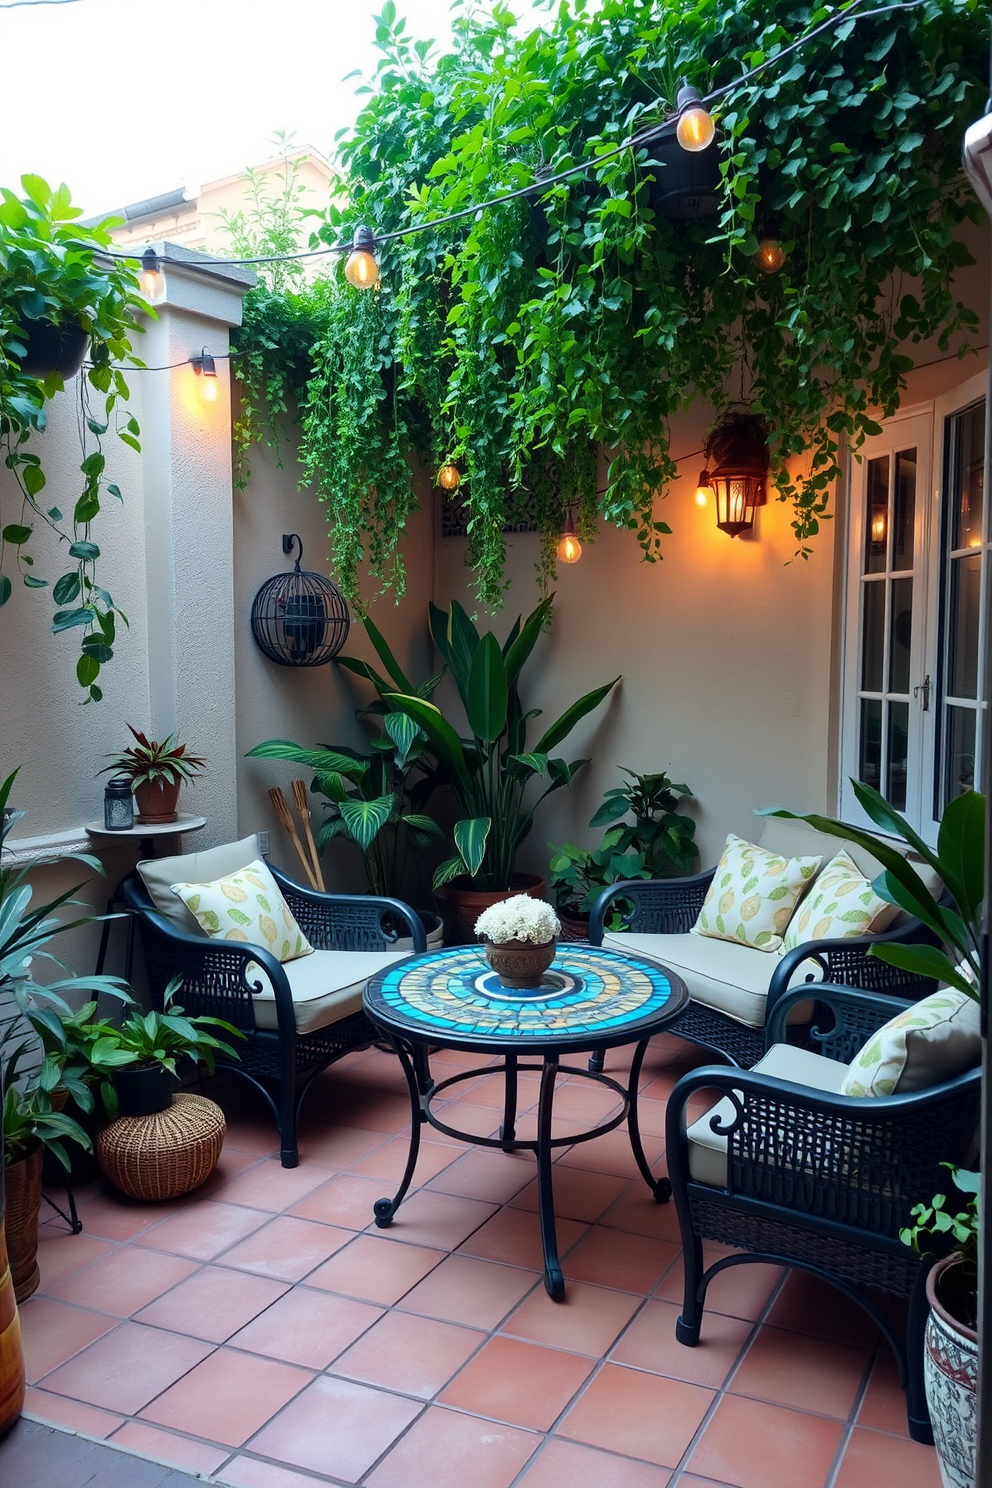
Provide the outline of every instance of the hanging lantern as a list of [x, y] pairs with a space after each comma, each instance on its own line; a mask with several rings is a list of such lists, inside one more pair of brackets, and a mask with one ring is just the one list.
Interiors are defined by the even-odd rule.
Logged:
[[292, 554], [294, 542], [300, 546], [293, 572], [272, 577], [261, 586], [254, 599], [251, 614], [251, 628], [254, 639], [264, 653], [280, 666], [315, 667], [325, 664], [340, 651], [349, 633], [350, 619], [347, 607], [337, 587], [323, 575], [301, 570], [303, 547], [300, 536], [293, 534], [282, 537], [283, 553]]
[[707, 470], [706, 479], [716, 498], [717, 526], [731, 536], [738, 536], [753, 526], [755, 507], [765, 502], [769, 459], [766, 423], [760, 417], [747, 413], [729, 413], [722, 417], [706, 441]]
[[887, 532], [887, 506], [883, 504], [871, 507], [870, 534], [872, 546], [877, 549], [884, 548]]

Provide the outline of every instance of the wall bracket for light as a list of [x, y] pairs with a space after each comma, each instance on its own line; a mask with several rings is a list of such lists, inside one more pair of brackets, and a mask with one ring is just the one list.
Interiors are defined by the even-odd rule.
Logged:
[[200, 354], [193, 355], [188, 359], [196, 375], [202, 378], [202, 387], [203, 395], [207, 401], [215, 401], [217, 397], [217, 375], [215, 359], [204, 347]]

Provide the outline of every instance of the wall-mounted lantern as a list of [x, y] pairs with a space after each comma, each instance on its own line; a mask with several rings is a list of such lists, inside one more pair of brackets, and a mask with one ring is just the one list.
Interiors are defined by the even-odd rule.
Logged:
[[700, 476], [700, 489], [705, 481], [714, 492], [717, 510], [717, 526], [731, 536], [738, 536], [753, 526], [755, 507], [765, 503], [769, 458], [767, 442], [767, 426], [762, 418], [748, 413], [728, 413], [723, 416], [708, 437], [705, 447], [707, 468]]
[[294, 542], [299, 548], [294, 570], [268, 579], [256, 593], [251, 612], [251, 628], [254, 639], [265, 654], [279, 665], [297, 667], [315, 667], [327, 663], [340, 651], [349, 633], [350, 619], [347, 607], [337, 587], [323, 575], [300, 570], [304, 547], [298, 534], [289, 534], [282, 537], [283, 553], [292, 554]]

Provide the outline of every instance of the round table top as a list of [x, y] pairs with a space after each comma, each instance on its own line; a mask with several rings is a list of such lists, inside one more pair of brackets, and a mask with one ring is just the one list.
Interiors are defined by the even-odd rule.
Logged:
[[689, 997], [681, 978], [658, 963], [623, 952], [578, 943], [561, 943], [539, 990], [522, 991], [505, 988], [486, 962], [482, 945], [450, 947], [408, 958], [372, 978], [365, 991], [365, 1008], [374, 1022], [414, 1040], [479, 1049], [572, 1052], [635, 1042], [660, 1030], [684, 1009]]
[[122, 830], [108, 830], [103, 821], [94, 821], [86, 824], [85, 829], [89, 835], [111, 838], [148, 838], [167, 835], [179, 835], [200, 830], [206, 825], [206, 818], [196, 815], [179, 813], [174, 821], [162, 823], [144, 823], [135, 818], [134, 824], [131, 828]]

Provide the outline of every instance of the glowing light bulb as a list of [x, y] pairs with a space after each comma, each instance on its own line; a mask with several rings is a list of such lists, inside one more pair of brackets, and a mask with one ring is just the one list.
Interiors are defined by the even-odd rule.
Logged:
[[871, 527], [870, 532], [872, 545], [883, 545], [886, 539], [887, 523], [887, 513], [885, 507], [880, 506], [873, 509], [871, 516]]
[[447, 491], [455, 491], [461, 483], [461, 476], [456, 466], [452, 462], [447, 462], [440, 467], [437, 478], [437, 485]]
[[374, 238], [370, 229], [362, 224], [356, 231], [352, 251], [345, 265], [344, 273], [347, 280], [354, 288], [367, 289], [374, 287], [379, 281], [379, 270], [374, 254]]
[[695, 501], [698, 506], [703, 507], [707, 506], [711, 493], [711, 489], [708, 478], [708, 471], [704, 468], [700, 473], [697, 482], [697, 487], [695, 493]]
[[149, 246], [144, 252], [141, 259], [141, 268], [139, 272], [139, 285], [141, 294], [147, 301], [151, 302], [157, 299], [162, 291], [163, 279], [160, 259]]
[[216, 402], [218, 395], [218, 383], [215, 360], [204, 347], [200, 354], [190, 358], [195, 373], [201, 382], [201, 389], [204, 400], [208, 402]]
[[777, 272], [782, 268], [787, 256], [782, 244], [776, 238], [766, 237], [760, 241], [756, 258], [759, 268], [766, 273], [772, 274]]
[[678, 122], [676, 128], [676, 135], [679, 145], [687, 151], [696, 153], [706, 149], [714, 139], [716, 127], [712, 117], [703, 104], [698, 89], [684, 83], [677, 96]]
[[575, 532], [572, 514], [570, 509], [566, 516], [562, 535], [556, 547], [556, 556], [559, 561], [568, 564], [573, 564], [580, 560], [583, 551], [582, 544]]
[[216, 402], [218, 394], [216, 374], [211, 378], [205, 378], [203, 385], [203, 396], [206, 402]]

